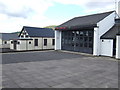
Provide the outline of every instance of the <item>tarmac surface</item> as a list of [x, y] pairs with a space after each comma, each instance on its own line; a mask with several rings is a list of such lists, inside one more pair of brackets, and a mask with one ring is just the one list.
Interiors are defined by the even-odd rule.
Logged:
[[2, 54], [2, 87], [5, 88], [118, 88], [118, 62], [116, 59], [108, 57], [97, 57], [86, 55], [69, 53], [65, 52], [53, 51], [38, 51], [34, 52], [22, 52], [10, 53], [6, 53]]

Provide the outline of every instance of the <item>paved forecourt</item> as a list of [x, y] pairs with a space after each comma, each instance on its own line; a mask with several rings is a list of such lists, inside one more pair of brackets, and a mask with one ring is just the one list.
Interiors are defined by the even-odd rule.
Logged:
[[78, 54], [74, 54], [65, 52], [51, 51], [44, 51], [40, 52], [38, 51], [36, 52], [27, 52], [3, 54], [2, 57], [2, 87], [5, 88], [117, 88], [118, 86], [118, 62], [116, 59], [107, 57], [95, 57], [87, 55]]

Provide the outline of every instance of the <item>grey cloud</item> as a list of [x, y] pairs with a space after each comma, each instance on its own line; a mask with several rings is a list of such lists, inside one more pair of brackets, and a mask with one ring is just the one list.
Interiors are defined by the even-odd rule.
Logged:
[[13, 17], [25, 18], [29, 17], [30, 14], [34, 13], [34, 9], [33, 11], [30, 7], [23, 7], [21, 11], [16, 12], [12, 11], [12, 12], [7, 9], [8, 7], [2, 3], [0, 3], [0, 13], [5, 14], [8, 16]]
[[104, 8], [109, 5], [113, 5], [115, 3], [113, 2], [88, 2], [87, 4], [86, 2], [86, 7], [89, 8], [93, 9], [96, 8]]
[[0, 12], [4, 12], [6, 7], [3, 3], [0, 3]]
[[15, 13], [13, 12], [14, 13], [8, 12], [4, 12], [9, 16], [14, 17], [18, 17], [25, 18], [30, 17], [28, 16], [34, 12], [31, 8], [24, 8], [20, 11]]

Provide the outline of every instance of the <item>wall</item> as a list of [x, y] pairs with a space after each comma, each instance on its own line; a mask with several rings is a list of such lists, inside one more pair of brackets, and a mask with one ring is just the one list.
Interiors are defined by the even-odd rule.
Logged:
[[56, 29], [55, 34], [55, 50], [61, 50], [61, 31], [57, 31]]
[[[33, 40], [26, 40], [27, 48], [26, 50], [34, 50], [34, 46], [33, 48], [34, 45]], [[30, 43], [31, 41], [31, 45]]]
[[17, 44], [17, 50], [26, 50], [27, 49], [26, 46], [26, 40], [18, 40], [16, 41], [21, 43], [19, 44]]
[[[52, 39], [55, 39], [53, 38], [39, 38], [35, 37], [37, 38], [31, 38], [34, 40], [18, 40], [16, 41], [21, 43], [19, 44], [17, 44], [17, 50], [34, 50], [47, 49], [54, 49], [54, 45], [52, 45]], [[35, 39], [38, 39], [38, 46], [34, 46], [35, 43], [34, 42]], [[44, 39], [47, 39], [47, 46], [44, 46]], [[14, 45], [13, 47], [13, 44], [10, 44], [10, 48], [13, 49]], [[29, 43], [30, 41], [31, 43], [32, 44]]]
[[101, 55], [106, 56], [111, 56], [112, 58], [113, 54], [113, 39], [101, 39]]
[[[17, 50], [33, 50], [34, 49], [33, 46], [33, 41], [31, 40], [19, 40], [17, 41], [21, 43], [19, 44], [17, 44]], [[28, 43], [31, 42], [31, 44]]]
[[[5, 40], [4, 42], [3, 40], [2, 43], [2, 48], [10, 48], [10, 40]], [[5, 44], [5, 41], [7, 42], [7, 44]]]
[[11, 42], [12, 41], [14, 40], [10, 40], [10, 49], [14, 49], [13, 43], [12, 45]]
[[120, 18], [120, 1], [119, 1], [117, 7], [117, 11]]
[[[54, 49], [54, 46], [52, 44], [52, 39], [55, 39], [53, 38], [43, 38], [42, 42], [43, 48], [44, 49]], [[44, 39], [47, 39], [47, 46], [44, 46]]]
[[[42, 49], [42, 42], [43, 44], [42, 39], [43, 38], [39, 37], [41, 38], [35, 37], [33, 38], [31, 39], [33, 39], [33, 49]], [[34, 41], [36, 39], [38, 39], [38, 46], [34, 46], [35, 42]]]
[[120, 59], [120, 35], [118, 36], [116, 36], [116, 58], [119, 59]]
[[115, 12], [114, 12], [99, 22], [97, 24], [98, 27], [94, 29], [94, 49], [93, 54], [98, 56], [102, 54], [101, 51], [101, 44], [100, 37], [105, 33], [112, 27], [113, 27], [114, 23], [115, 25], [115, 19], [114, 21], [115, 17]]
[[2, 39], [0, 37], [0, 48], [2, 48]]

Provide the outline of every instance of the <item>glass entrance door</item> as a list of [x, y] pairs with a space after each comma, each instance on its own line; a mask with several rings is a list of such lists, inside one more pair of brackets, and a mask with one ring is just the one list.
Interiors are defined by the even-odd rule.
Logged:
[[93, 53], [93, 30], [81, 30], [79, 31], [63, 31], [62, 34], [62, 49], [65, 50], [73, 51], [87, 53]]

